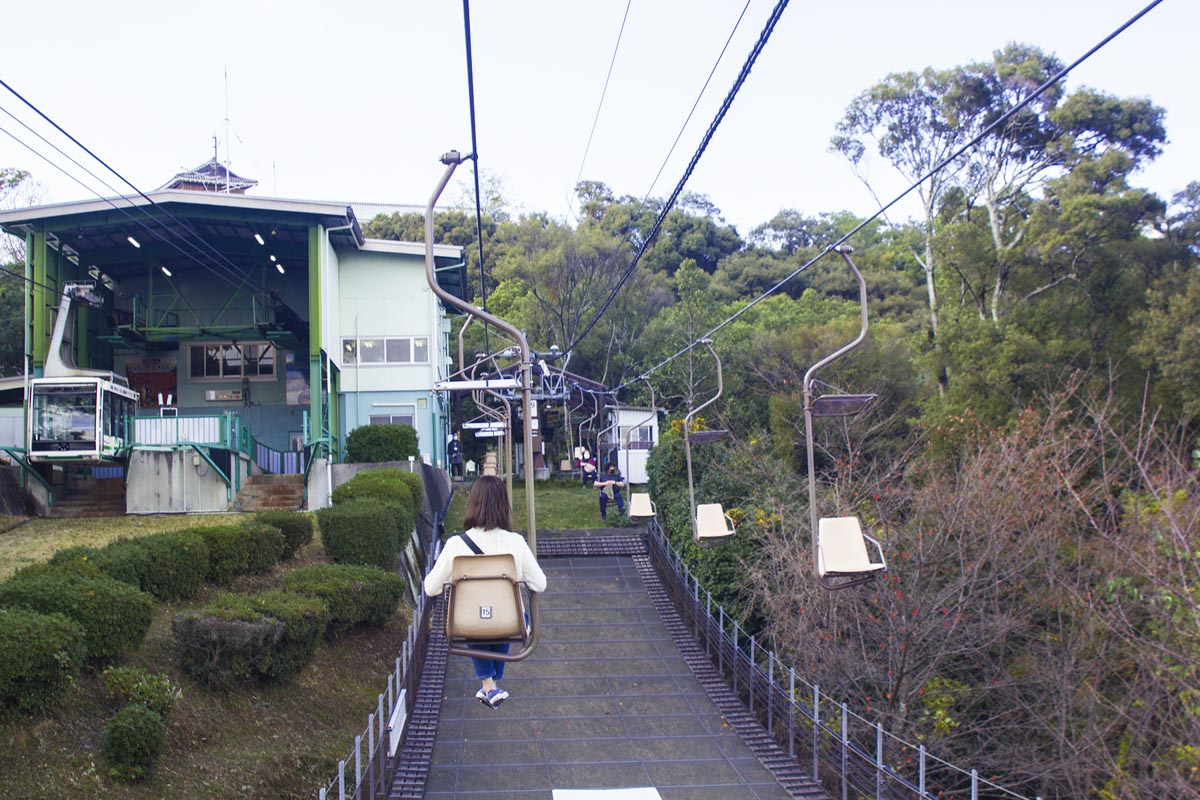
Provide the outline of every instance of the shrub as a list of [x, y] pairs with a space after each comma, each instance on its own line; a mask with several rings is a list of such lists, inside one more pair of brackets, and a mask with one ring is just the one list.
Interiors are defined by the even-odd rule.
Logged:
[[192, 531], [184, 530], [153, 535], [136, 540], [148, 556], [141, 587], [158, 599], [172, 601], [191, 597], [198, 591], [209, 571], [209, 547], [204, 537]]
[[400, 576], [375, 567], [338, 564], [317, 564], [294, 570], [285, 576], [284, 585], [290, 591], [317, 597], [327, 604], [330, 613], [329, 632], [335, 632], [363, 624], [382, 626], [395, 613], [399, 600], [403, 596], [405, 584]]
[[[421, 496], [413, 492], [407, 477], [411, 474], [395, 468], [362, 471], [334, 490], [332, 497], [334, 505], [355, 500], [372, 500], [389, 508], [395, 517], [398, 531], [402, 534], [411, 532], [415, 525], [419, 506], [417, 499]], [[420, 493], [420, 478], [415, 479]]]
[[396, 526], [395, 513], [372, 500], [363, 499], [343, 503], [322, 509], [317, 512], [322, 541], [328, 558], [335, 563], [376, 566], [389, 571], [394, 567], [400, 544], [400, 535]]
[[286, 547], [286, 540], [280, 529], [271, 525], [255, 521], [245, 525], [248, 532], [248, 557], [247, 572], [254, 574], [263, 574], [277, 565]]
[[313, 534], [313, 516], [309, 513], [294, 511], [263, 511], [256, 515], [256, 521], [278, 528], [282, 533], [285, 540], [285, 546], [281, 559], [292, 559], [298, 551], [312, 540]]
[[46, 571], [66, 571], [94, 577], [102, 574], [97, 564], [96, 559], [98, 548], [80, 545], [56, 551], [47, 562], [40, 564], [35, 564], [18, 571], [17, 575], [27, 575], [36, 572], [40, 574]]
[[44, 614], [20, 608], [0, 608], [0, 707], [13, 706], [25, 712], [36, 712], [49, 706], [58, 699], [80, 670], [86, 658], [82, 626], [60, 614]]
[[184, 530], [202, 536], [208, 546], [209, 556], [207, 580], [220, 585], [226, 585], [237, 575], [245, 574], [249, 570], [251, 555], [250, 532], [242, 525], [214, 525], [189, 528]]
[[44, 613], [60, 613], [80, 624], [88, 657], [100, 661], [107, 661], [125, 650], [139, 647], [150, 625], [152, 610], [151, 597], [135, 588], [107, 577], [90, 577], [64, 572], [47, 572], [43, 574], [15, 577], [0, 585], [0, 605], [21, 607]]
[[329, 611], [320, 599], [278, 590], [269, 590], [250, 595], [224, 593], [204, 608], [177, 615], [172, 623], [183, 669], [199, 680], [218, 685], [227, 685], [234, 680], [257, 676], [277, 681], [287, 679], [300, 671], [314, 655], [328, 623]]
[[389, 461], [402, 461], [410, 456], [419, 457], [418, 440], [417, 432], [412, 426], [404, 424], [394, 425], [393, 424], [361, 426], [353, 430], [346, 436], [346, 461], [350, 463], [371, 463]]
[[165, 726], [161, 716], [140, 703], [130, 703], [120, 710], [109, 723], [105, 732], [103, 755], [112, 777], [132, 781], [141, 779], [149, 774], [164, 749]]
[[176, 702], [182, 694], [180, 688], [174, 685], [168, 675], [148, 673], [140, 667], [132, 666], [110, 666], [104, 670], [103, 676], [109, 697], [122, 705], [130, 703], [138, 703], [145, 706], [165, 719], [173, 709]]
[[143, 582], [150, 556], [143, 545], [137, 540], [128, 538], [120, 538], [99, 549], [92, 558], [101, 572], [116, 580], [137, 588], [144, 588]]

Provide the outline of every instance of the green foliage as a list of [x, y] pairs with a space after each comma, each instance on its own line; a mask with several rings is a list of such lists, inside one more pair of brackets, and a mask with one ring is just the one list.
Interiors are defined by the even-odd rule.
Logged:
[[173, 601], [192, 597], [202, 585], [209, 570], [209, 548], [204, 536], [184, 530], [147, 536], [135, 540], [147, 555], [141, 587], [160, 600]]
[[367, 497], [334, 504], [317, 512], [322, 541], [327, 555], [335, 563], [376, 566], [386, 570], [393, 570], [400, 548], [401, 536], [396, 524], [396, 509], [387, 507], [374, 500]]
[[101, 662], [110, 660], [124, 651], [136, 649], [140, 646], [150, 625], [153, 605], [150, 596], [131, 586], [107, 577], [90, 577], [64, 572], [16, 576], [0, 585], [0, 606], [15, 606], [47, 614], [59, 613], [77, 622], [83, 629], [83, 638], [89, 658]]
[[285, 680], [295, 675], [312, 659], [329, 622], [329, 610], [320, 599], [281, 590], [270, 590], [249, 595], [224, 593], [203, 608], [178, 614], [173, 621], [173, 629], [182, 669], [197, 680], [218, 686], [227, 686], [239, 681], [254, 677], [275, 681]]
[[293, 558], [297, 552], [311, 541], [313, 536], [314, 517], [311, 513], [296, 511], [261, 511], [255, 516], [258, 522], [277, 528], [282, 532], [285, 542], [285, 546], [281, 559], [285, 560]]
[[203, 538], [209, 549], [209, 564], [206, 579], [219, 585], [227, 585], [236, 576], [249, 572], [251, 563], [252, 532], [244, 525], [211, 525], [193, 527], [185, 530]]
[[102, 573], [114, 579], [142, 589], [150, 555], [146, 548], [133, 538], [120, 538], [99, 549], [93, 556], [93, 560]]
[[15, 607], [0, 607], [0, 707], [14, 707], [23, 712], [32, 713], [48, 707], [60, 698], [85, 663], [86, 653], [82, 626], [61, 614], [46, 614]]
[[247, 571], [251, 574], [262, 574], [272, 569], [279, 561], [286, 549], [286, 539], [280, 529], [271, 525], [256, 520], [245, 525], [248, 536], [248, 554]]
[[398, 531], [402, 533], [411, 532], [415, 526], [423, 493], [421, 481], [417, 475], [395, 468], [364, 470], [334, 489], [332, 498], [335, 505], [357, 500], [374, 501], [387, 508], [394, 514]]
[[348, 433], [346, 440], [346, 462], [351, 463], [373, 463], [405, 460], [410, 456], [420, 458], [417, 432], [412, 426], [404, 424], [362, 425]]
[[168, 675], [148, 673], [144, 668], [133, 666], [109, 666], [102, 673], [106, 689], [110, 699], [123, 706], [129, 703], [137, 703], [145, 706], [164, 719], [170, 714], [176, 702], [182, 695], [181, 689], [172, 683]]
[[405, 585], [401, 576], [374, 567], [333, 564], [315, 564], [292, 571], [285, 576], [284, 585], [289, 591], [316, 597], [325, 602], [330, 611], [329, 632], [341, 631], [361, 624], [381, 626], [395, 613], [399, 600], [404, 595]]
[[161, 755], [164, 747], [165, 725], [162, 717], [144, 705], [134, 702], [127, 705], [116, 714], [106, 727], [103, 749], [103, 755], [111, 777], [135, 782], [148, 776]]

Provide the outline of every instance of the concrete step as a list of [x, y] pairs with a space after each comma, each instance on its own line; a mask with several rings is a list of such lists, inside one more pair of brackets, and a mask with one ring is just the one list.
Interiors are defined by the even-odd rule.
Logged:
[[243, 485], [234, 503], [234, 509], [248, 512], [268, 510], [291, 510], [303, 508], [305, 487], [303, 475], [279, 475], [263, 474], [250, 476]]

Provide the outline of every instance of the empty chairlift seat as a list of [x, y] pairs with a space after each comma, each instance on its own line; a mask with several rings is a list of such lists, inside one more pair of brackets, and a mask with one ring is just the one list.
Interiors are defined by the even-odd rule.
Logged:
[[[818, 533], [818, 577], [839, 577], [864, 578], [887, 569], [881, 546], [877, 541], [863, 533], [858, 517], [820, 518]], [[874, 562], [870, 559], [866, 545], [867, 540], [875, 547], [879, 560]]]
[[653, 519], [656, 515], [656, 510], [652, 501], [648, 493], [632, 493], [630, 496], [629, 511], [628, 515], [631, 520], [636, 519]]
[[700, 504], [696, 506], [695, 537], [697, 544], [704, 546], [714, 544], [734, 535], [736, 531], [731, 517], [725, 513], [720, 502], [711, 504]]

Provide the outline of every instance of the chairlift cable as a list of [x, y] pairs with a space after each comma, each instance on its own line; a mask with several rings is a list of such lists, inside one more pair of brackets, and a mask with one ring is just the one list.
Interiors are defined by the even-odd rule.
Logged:
[[[691, 350], [739, 318], [754, 306], [773, 294], [794, 278], [831, 252], [836, 251], [852, 237], [883, 215], [927, 180], [947, 167], [1022, 110], [1155, 7], [1164, 0], [1153, 0], [1149, 4], [1109, 34], [1070, 64], [1059, 70], [1019, 103], [996, 119], [981, 132], [914, 181], [892, 200], [841, 237], [827, 246], [817, 255], [800, 266], [704, 334], [657, 364], [643, 371], [643, 375], [649, 375]], [[634, 381], [630, 380], [619, 385], [612, 391], [618, 391]]]
[[[476, 116], [473, 76], [473, 63], [469, 6], [469, 0], [463, 0], [463, 12], [469, 113], [472, 151], [470, 157], [473, 162], [474, 184], [476, 212], [476, 236], [478, 248], [480, 285], [480, 306], [483, 311], [487, 311], [487, 297], [484, 266], [481, 213], [479, 169]], [[484, 349], [490, 351], [488, 340], [488, 324], [484, 321]]]

